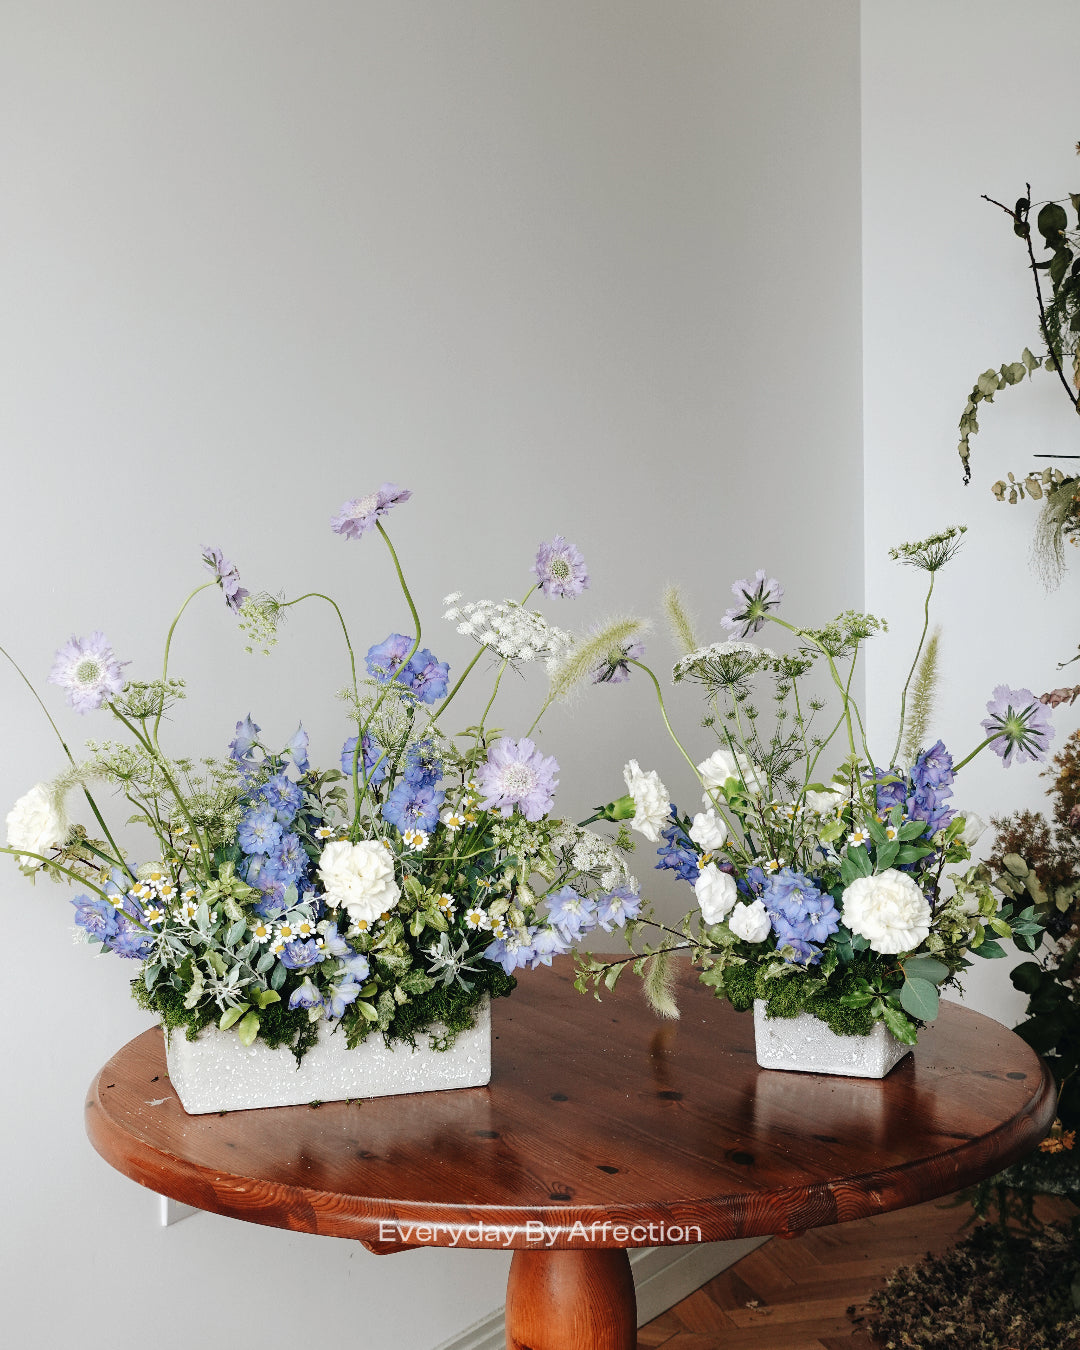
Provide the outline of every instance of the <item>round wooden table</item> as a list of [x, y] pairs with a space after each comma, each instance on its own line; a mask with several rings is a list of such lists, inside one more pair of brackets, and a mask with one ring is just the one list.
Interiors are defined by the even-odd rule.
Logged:
[[87, 1134], [105, 1160], [141, 1184], [192, 1206], [256, 1223], [354, 1239], [380, 1254], [423, 1245], [514, 1249], [507, 1299], [507, 1346], [521, 1350], [634, 1350], [635, 1300], [626, 1248], [798, 1232], [921, 1202], [991, 1175], [1033, 1148], [1052, 1122], [1056, 1097], [1048, 1069], [1017, 1036], [992, 1020], [947, 1002], [914, 1051], [883, 1082], [759, 1069], [754, 1061], [752, 1017], [723, 1005], [687, 971], [680, 984], [681, 1022], [659, 1024], [629, 977], [600, 1003], [576, 994], [566, 966], [526, 974], [514, 995], [493, 1005], [493, 1073], [489, 1087], [329, 1104], [189, 1117], [168, 1089], [161, 1031], [150, 1029], [122, 1048], [92, 1084], [86, 1104]]

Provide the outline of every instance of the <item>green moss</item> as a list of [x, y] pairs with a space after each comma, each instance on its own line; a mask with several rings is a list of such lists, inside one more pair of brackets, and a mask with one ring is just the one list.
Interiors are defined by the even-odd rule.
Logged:
[[852, 1008], [841, 1003], [843, 996], [855, 989], [859, 978], [869, 973], [868, 961], [860, 955], [851, 966], [836, 970], [823, 988], [820, 977], [814, 972], [793, 971], [777, 978], [767, 979], [764, 968], [747, 964], [729, 967], [724, 973], [723, 991], [737, 1011], [745, 1011], [751, 1008], [755, 999], [765, 1000], [767, 1017], [790, 1019], [805, 1011], [811, 1013], [840, 1035], [867, 1035], [875, 1024], [867, 1008]]
[[[214, 1007], [202, 1006], [190, 1009], [184, 1007], [184, 993], [165, 983], [158, 983], [151, 992], [147, 990], [142, 979], [138, 978], [132, 981], [132, 995], [141, 1007], [157, 1015], [168, 1035], [183, 1028], [186, 1039], [193, 1042], [205, 1027], [217, 1023], [219, 1015]], [[306, 1011], [302, 1009], [290, 1010], [283, 1001], [269, 1006], [259, 1012], [259, 1038], [272, 1048], [287, 1046], [299, 1060], [317, 1039], [318, 1026], [309, 1021]]]
[[[415, 1047], [419, 1036], [435, 1023], [441, 1023], [447, 1028], [447, 1034], [429, 1038], [433, 1048], [443, 1050], [450, 1048], [459, 1034], [475, 1025], [477, 1008], [485, 995], [494, 998], [509, 996], [517, 984], [516, 978], [507, 975], [497, 966], [485, 960], [478, 963], [477, 972], [471, 977], [472, 989], [466, 990], [455, 984], [449, 986], [439, 985], [410, 999], [397, 1007], [384, 1034], [387, 1045], [403, 1042]], [[351, 1045], [357, 1043], [377, 1029], [373, 1023], [365, 1023], [358, 1011], [352, 1018], [346, 1017], [346, 1031]]]
[[737, 1011], [750, 1011], [756, 996], [755, 968], [749, 964], [730, 965], [723, 973], [723, 991]]

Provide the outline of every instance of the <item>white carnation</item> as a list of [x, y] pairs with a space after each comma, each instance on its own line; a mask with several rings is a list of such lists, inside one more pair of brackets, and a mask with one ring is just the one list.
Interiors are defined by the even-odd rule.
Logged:
[[400, 890], [395, 879], [393, 859], [389, 851], [381, 842], [367, 840], [359, 842], [335, 841], [327, 845], [320, 857], [318, 870], [329, 906], [346, 908], [353, 922], [372, 922], [395, 906], [400, 896]]
[[842, 919], [851, 931], [865, 938], [873, 950], [885, 954], [908, 952], [918, 947], [928, 936], [932, 917], [929, 903], [920, 888], [908, 874], [890, 868], [880, 874], [856, 879], [844, 891], [842, 899]]
[[708, 789], [722, 788], [729, 777], [738, 777], [738, 771], [733, 757], [726, 751], [722, 749], [717, 749], [705, 760], [696, 767], [701, 775], [704, 786]]
[[771, 924], [765, 905], [759, 898], [750, 903], [740, 903], [735, 906], [728, 919], [728, 926], [737, 937], [752, 943], [760, 943], [768, 937], [771, 931]]
[[688, 835], [703, 851], [710, 852], [720, 848], [726, 840], [729, 832], [727, 822], [712, 808], [695, 815]]
[[660, 830], [668, 823], [670, 815], [670, 798], [656, 771], [643, 772], [636, 761], [631, 759], [624, 769], [624, 777], [628, 791], [634, 801], [635, 813], [630, 825], [652, 842], [658, 842]]
[[[70, 828], [61, 801], [57, 801], [47, 785], [38, 783], [18, 800], [6, 817], [7, 845], [11, 848], [24, 848], [35, 854], [46, 854], [63, 846]], [[27, 855], [18, 856], [19, 866], [37, 869], [43, 865], [41, 859]]]
[[738, 893], [734, 878], [728, 873], [719, 869], [716, 864], [708, 863], [701, 869], [694, 887], [704, 921], [710, 925], [717, 923], [724, 919], [735, 903]]

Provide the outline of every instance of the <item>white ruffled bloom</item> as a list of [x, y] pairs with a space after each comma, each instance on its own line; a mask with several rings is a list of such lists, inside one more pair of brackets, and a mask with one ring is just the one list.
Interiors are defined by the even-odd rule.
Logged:
[[885, 954], [895, 954], [915, 950], [929, 934], [932, 915], [930, 905], [918, 885], [908, 874], [890, 868], [877, 875], [858, 878], [847, 887], [842, 896], [842, 918], [847, 927], [867, 940], [872, 950]]
[[668, 823], [670, 814], [670, 799], [666, 789], [655, 771], [642, 772], [636, 760], [631, 759], [624, 769], [624, 777], [628, 792], [634, 800], [635, 814], [629, 825], [652, 842], [658, 842], [660, 830]]
[[771, 923], [763, 901], [757, 899], [750, 903], [740, 903], [735, 906], [728, 919], [728, 926], [735, 935], [741, 939], [753, 943], [760, 943], [768, 937], [771, 931]]
[[737, 776], [741, 777], [747, 790], [754, 795], [761, 796], [765, 793], [766, 785], [757, 767], [741, 752], [736, 752]]
[[734, 878], [728, 873], [719, 869], [716, 864], [710, 863], [701, 868], [694, 887], [704, 922], [711, 925], [722, 921], [735, 904], [738, 894], [737, 888]]
[[688, 835], [703, 851], [710, 852], [719, 849], [727, 839], [729, 831], [726, 821], [711, 808], [695, 815]]
[[987, 828], [985, 821], [975, 812], [966, 812], [965, 817], [965, 826], [959, 837], [960, 841], [969, 849], [973, 848]]
[[717, 749], [705, 760], [696, 767], [701, 775], [703, 783], [706, 789], [722, 788], [727, 779], [733, 777], [738, 777], [738, 771], [734, 760], [730, 753], [722, 749]]
[[831, 791], [821, 792], [810, 790], [805, 794], [805, 805], [808, 810], [820, 816], [830, 815], [847, 800], [846, 794], [839, 791]]
[[[46, 784], [38, 783], [19, 799], [6, 816], [7, 844], [9, 848], [24, 848], [35, 854], [46, 854], [63, 846], [70, 829], [62, 802], [58, 802]], [[43, 865], [41, 859], [22, 854], [18, 859], [19, 866], [37, 869]]]
[[381, 842], [366, 840], [361, 842], [334, 841], [325, 848], [320, 856], [318, 872], [325, 891], [326, 902], [333, 907], [345, 907], [354, 923], [372, 922], [395, 906], [400, 896], [400, 890], [396, 882], [392, 855]]

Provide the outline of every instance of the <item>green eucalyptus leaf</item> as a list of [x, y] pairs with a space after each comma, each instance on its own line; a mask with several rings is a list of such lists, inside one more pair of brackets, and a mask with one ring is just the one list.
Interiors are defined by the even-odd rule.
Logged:
[[925, 979], [909, 977], [900, 988], [899, 997], [903, 1008], [913, 1017], [926, 1022], [933, 1020], [938, 1015], [939, 999], [938, 992], [934, 984]]
[[948, 965], [932, 957], [918, 956], [910, 958], [902, 964], [907, 979], [918, 979], [938, 985], [948, 978], [950, 972]]

